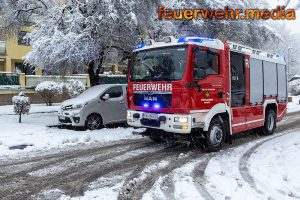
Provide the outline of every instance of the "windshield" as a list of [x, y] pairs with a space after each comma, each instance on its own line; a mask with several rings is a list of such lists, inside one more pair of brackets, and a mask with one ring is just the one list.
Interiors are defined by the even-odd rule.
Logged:
[[99, 86], [95, 86], [93, 87], [92, 87], [88, 89], [78, 96], [75, 98], [81, 99], [85, 99], [89, 100], [97, 98], [102, 92], [105, 88], [106, 87]]
[[172, 47], [157, 49], [150, 50], [138, 52], [137, 53], [134, 59], [133, 66], [131, 72], [130, 80], [133, 81], [166, 81], [181, 80], [185, 71], [186, 65], [187, 50], [187, 46], [178, 46], [176, 47]]

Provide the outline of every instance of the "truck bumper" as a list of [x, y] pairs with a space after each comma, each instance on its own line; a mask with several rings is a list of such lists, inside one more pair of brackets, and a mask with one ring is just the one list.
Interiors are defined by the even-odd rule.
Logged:
[[131, 126], [141, 128], [149, 128], [161, 130], [172, 133], [187, 134], [191, 133], [192, 128], [193, 124], [191, 115], [170, 114], [162, 113], [151, 113], [139, 111], [128, 110], [127, 113], [127, 123]]

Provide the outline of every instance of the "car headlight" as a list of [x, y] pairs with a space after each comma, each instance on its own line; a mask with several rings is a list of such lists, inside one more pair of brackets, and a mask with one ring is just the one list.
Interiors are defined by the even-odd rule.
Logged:
[[77, 104], [72, 106], [72, 109], [80, 109], [84, 107], [89, 103], [87, 102], [85, 103]]
[[73, 105], [73, 109], [79, 109], [83, 107], [83, 105], [81, 104], [76, 104], [78, 105]]
[[187, 123], [188, 121], [188, 117], [174, 117], [174, 122]]

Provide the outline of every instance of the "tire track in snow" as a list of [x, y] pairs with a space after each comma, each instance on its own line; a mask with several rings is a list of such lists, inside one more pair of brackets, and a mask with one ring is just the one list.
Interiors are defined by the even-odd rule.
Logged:
[[[105, 174], [113, 171], [113, 167], [109, 168], [111, 163], [106, 163], [107, 160], [115, 158], [115, 157], [124, 155], [125, 153], [148, 148], [146, 147], [156, 146], [156, 144], [150, 141], [149, 144], [142, 143], [139, 145], [131, 146], [130, 149], [126, 149], [122, 151], [113, 152], [109, 154], [106, 153], [101, 155], [101, 152], [96, 151], [94, 153], [98, 156], [96, 159], [86, 162], [83, 161], [77, 165], [66, 169], [61, 172], [54, 174], [46, 175], [39, 177], [29, 175], [28, 172], [40, 169], [43, 169], [44, 165], [39, 168], [34, 167], [34, 168], [11, 175], [9, 177], [1, 178], [0, 181], [0, 198], [5, 197], [8, 199], [25, 198], [37, 193], [45, 188], [54, 189], [58, 186], [66, 186], [64, 187], [57, 187], [59, 188], [66, 189], [72, 196], [72, 191], [76, 191], [82, 194], [81, 188], [87, 184], [87, 182], [83, 182], [89, 177], [96, 178], [95, 174], [99, 172], [99, 168], [102, 166], [109, 169], [101, 171]], [[132, 156], [131, 160], [141, 155], [137, 156]], [[143, 156], [147, 155], [149, 153], [143, 153]], [[79, 182], [79, 183], [71, 185], [74, 182]], [[108, 152], [113, 149], [107, 149]], [[119, 167], [115, 169], [120, 169], [123, 167]], [[69, 161], [72, 163], [72, 160]]]
[[210, 156], [208, 156], [202, 161], [198, 164], [195, 167], [192, 173], [193, 178], [195, 179], [195, 185], [200, 194], [204, 199], [209, 200], [214, 200], [214, 199], [208, 191], [207, 191], [205, 187], [205, 183], [207, 183], [207, 180], [205, 176], [205, 171], [207, 166], [209, 162], [216, 154], [214, 152], [214, 155]]
[[278, 127], [276, 132], [277, 132], [282, 134], [272, 136], [268, 136], [271, 138], [269, 138], [257, 143], [244, 153], [240, 159], [239, 164], [239, 171], [241, 175], [245, 182], [247, 182], [251, 188], [253, 188], [256, 192], [260, 194], [264, 194], [263, 191], [259, 190], [256, 185], [254, 179], [254, 177], [250, 174], [249, 169], [249, 160], [252, 154], [262, 145], [270, 141], [275, 139], [286, 135], [287, 134], [294, 132], [294, 130], [291, 130], [286, 133], [282, 133], [281, 132], [291, 129], [299, 128], [300, 126], [299, 121], [291, 121], [293, 122], [283, 124]]
[[[147, 151], [137, 155], [134, 151], [127, 157], [123, 159], [118, 159], [113, 161], [117, 157], [112, 157], [112, 161], [108, 160], [96, 162], [86, 167], [82, 167], [78, 166], [78, 170], [75, 172], [71, 170], [64, 173], [60, 174], [51, 175], [43, 177], [35, 177], [27, 175], [19, 178], [24, 178], [25, 180], [21, 180], [21, 184], [14, 188], [9, 188], [4, 191], [0, 192], [0, 197], [7, 197], [4, 199], [27, 199], [39, 194], [43, 191], [58, 189], [62, 191], [67, 195], [72, 196], [82, 196], [88, 188], [89, 184], [99, 178], [111, 173], [121, 170], [127, 173], [129, 171], [133, 169], [137, 166], [139, 166], [150, 161], [162, 159], [162, 155], [169, 156], [170, 150], [164, 149], [153, 148], [151, 152]], [[19, 182], [18, 178], [15, 182]], [[158, 145], [153, 143], [151, 144]]]
[[62, 160], [75, 158], [81, 155], [82, 156], [92, 154], [96, 151], [104, 151], [108, 149], [112, 149], [120, 147], [124, 147], [130, 145], [139, 144], [143, 142], [150, 142], [150, 140], [140, 139], [134, 139], [136, 140], [123, 141], [119, 142], [109, 145], [98, 146], [90, 148], [85, 149], [78, 149], [74, 150], [72, 149], [67, 151], [63, 151], [58, 153], [48, 155], [40, 156], [24, 160], [24, 158], [21, 160], [15, 160], [4, 164], [0, 164], [0, 168], [7, 167], [15, 166], [16, 165], [27, 164], [37, 162], [42, 162], [42, 161], [61, 158]]
[[[75, 160], [79, 158], [85, 158], [91, 156], [98, 156], [103, 159], [107, 157], [111, 157], [121, 155], [126, 152], [130, 150], [142, 149], [142, 148], [156, 145], [150, 141], [135, 141], [137, 142], [132, 142], [121, 144], [96, 148], [89, 149], [85, 151], [81, 151], [64, 155], [58, 155], [58, 157], [51, 156], [50, 159], [48, 156], [31, 160], [27, 162], [28, 161], [23, 161], [0, 166], [0, 184], [2, 179], [6, 181], [10, 178], [17, 177], [24, 174], [44, 169], [55, 164], [59, 164], [64, 161]], [[110, 155], [106, 154], [110, 153]]]
[[149, 174], [142, 174], [144, 167], [150, 164], [154, 164], [150, 160], [148, 163], [144, 163], [144, 165], [137, 168], [126, 180], [121, 191], [118, 199], [122, 200], [133, 199], [142, 199], [143, 195], [152, 188], [154, 184], [159, 178], [160, 177], [170, 174], [172, 171], [189, 162], [193, 159], [200, 157], [205, 154], [199, 152], [195, 153], [196, 152], [191, 152], [185, 151], [189, 153], [189, 155], [180, 157], [181, 152], [183, 151], [180, 152], [179, 153], [177, 149], [172, 149], [172, 155], [169, 155], [168, 162], [169, 162], [167, 166], [154, 170]]

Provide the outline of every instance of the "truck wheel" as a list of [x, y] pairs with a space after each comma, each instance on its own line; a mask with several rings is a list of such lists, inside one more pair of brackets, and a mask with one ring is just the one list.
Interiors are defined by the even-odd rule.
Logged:
[[148, 136], [149, 136], [150, 139], [157, 143], [163, 143], [164, 141], [164, 140], [160, 135], [160, 134], [156, 132], [159, 132], [159, 130], [155, 130], [147, 128], [145, 132], [143, 133]]
[[150, 139], [156, 143], [163, 143], [164, 142], [163, 138], [162, 138], [158, 136], [150, 136]]
[[219, 118], [214, 118], [211, 122], [209, 127], [209, 131], [208, 129], [205, 141], [206, 139], [206, 146], [209, 152], [213, 152], [218, 151], [221, 149], [223, 144], [225, 140], [226, 135], [224, 127], [224, 125], [220, 120]]
[[95, 113], [94, 114], [90, 114], [87, 118], [86, 123], [86, 127], [90, 130], [95, 130], [101, 128], [103, 125], [102, 119], [100, 115]]
[[274, 110], [268, 110], [266, 114], [265, 121], [263, 129], [263, 133], [266, 135], [271, 135], [275, 132], [276, 126], [276, 114]]

